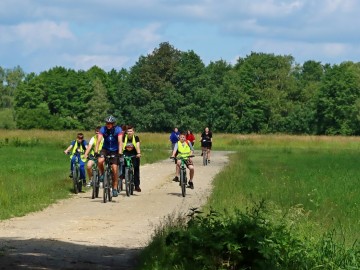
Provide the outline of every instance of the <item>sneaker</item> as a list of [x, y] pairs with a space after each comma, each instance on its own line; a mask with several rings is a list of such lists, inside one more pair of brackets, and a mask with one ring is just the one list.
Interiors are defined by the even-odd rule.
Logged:
[[175, 176], [173, 179], [174, 182], [179, 182], [179, 180], [178, 176]]
[[118, 195], [118, 193], [116, 189], [113, 189], [112, 191], [112, 195], [113, 197], [117, 197]]
[[86, 180], [84, 179], [82, 179], [83, 185], [85, 188], [86, 184]]
[[194, 186], [192, 181], [190, 182], [188, 182], [188, 187], [192, 189], [194, 189]]
[[140, 192], [141, 192], [141, 188], [138, 186], [139, 187], [135, 187], [135, 191]]
[[203, 156], [203, 153], [201, 153], [201, 156]]
[[208, 164], [210, 164], [210, 160], [208, 160]]
[[93, 185], [93, 184], [92, 180], [88, 180], [90, 181], [88, 182], [87, 187], [89, 187]]

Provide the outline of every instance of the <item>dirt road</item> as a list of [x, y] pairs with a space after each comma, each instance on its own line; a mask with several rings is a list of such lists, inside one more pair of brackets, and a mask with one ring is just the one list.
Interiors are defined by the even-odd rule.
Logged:
[[206, 200], [211, 190], [211, 184], [213, 177], [228, 163], [227, 152], [213, 152], [210, 166], [202, 166], [200, 154], [196, 153], [194, 160], [195, 167], [194, 190], [187, 189], [187, 196], [183, 198], [178, 184], [172, 181], [175, 171], [175, 165], [170, 159], [153, 164], [141, 165], [141, 184], [142, 192], [128, 198], [123, 192], [111, 202], [103, 203], [101, 198], [92, 200], [90, 189], [83, 193], [74, 195], [69, 199], [60, 201], [40, 212], [33, 213], [26, 216], [0, 222], [0, 269], [133, 269], [136, 264], [136, 256], [141, 248], [147, 245], [156, 227], [166, 216], [179, 212], [187, 213], [190, 207], [200, 207]]

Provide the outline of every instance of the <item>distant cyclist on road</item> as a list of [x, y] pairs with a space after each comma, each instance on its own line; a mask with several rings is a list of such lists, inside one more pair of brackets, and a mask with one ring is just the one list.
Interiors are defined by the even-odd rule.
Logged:
[[[87, 174], [89, 179], [88, 186], [92, 185], [91, 180], [93, 176], [92, 173], [92, 167], [94, 163], [96, 143], [98, 139], [98, 134], [101, 127], [99, 125], [95, 130], [95, 134], [90, 140], [87, 148], [85, 152], [84, 158], [87, 159], [89, 156], [90, 158], [87, 163]], [[103, 140], [100, 143], [100, 148], [102, 148]]]
[[[186, 135], [187, 134], [183, 133], [180, 136], [180, 140], [175, 145], [174, 149], [172, 153], [172, 157], [181, 157], [186, 159], [186, 163], [185, 161], [187, 167], [190, 171], [190, 179], [188, 183], [188, 187], [192, 189], [194, 189], [193, 181], [194, 173], [194, 166], [192, 160], [189, 156], [194, 154], [194, 149], [190, 142], [186, 140]], [[174, 179], [172, 180], [177, 182], [179, 181], [180, 169], [181, 161], [179, 158], [177, 161], [176, 171], [176, 175]]]
[[207, 149], [208, 157], [208, 163], [210, 163], [210, 154], [212, 146], [212, 132], [208, 129], [210, 128], [206, 127], [201, 135], [201, 143], [202, 151], [203, 151]]
[[[128, 124], [126, 132], [123, 138], [123, 155], [126, 156], [137, 156], [132, 158], [132, 162], [134, 167], [134, 177], [135, 191], [140, 192], [141, 192], [140, 183], [140, 160], [141, 154], [140, 145], [140, 141], [139, 137], [134, 134], [134, 127]], [[123, 167], [123, 176], [125, 173], [125, 167]]]
[[74, 139], [66, 150], [64, 150], [64, 153], [67, 154], [72, 150], [71, 154], [70, 155], [71, 162], [70, 163], [70, 173], [69, 177], [72, 178], [73, 176], [72, 171], [73, 173], [73, 169], [75, 162], [77, 153], [78, 154], [80, 154], [79, 162], [80, 168], [80, 178], [83, 182], [84, 187], [86, 185], [85, 166], [86, 159], [84, 156], [87, 146], [87, 142], [88, 141], [84, 140], [84, 137], [83, 133], [78, 133], [75, 141]]
[[[100, 181], [103, 181], [105, 155], [116, 155], [116, 157], [111, 158], [110, 161], [112, 167], [113, 177], [113, 198], [118, 196], [117, 188], [118, 176], [118, 166], [119, 160], [118, 155], [122, 154], [122, 141], [123, 135], [121, 127], [115, 125], [117, 119], [111, 115], [105, 118], [106, 125], [101, 127], [99, 131], [98, 137], [95, 148], [95, 154], [99, 153], [101, 155], [98, 159], [98, 165], [100, 173]], [[101, 148], [100, 145], [103, 138], [103, 145]]]

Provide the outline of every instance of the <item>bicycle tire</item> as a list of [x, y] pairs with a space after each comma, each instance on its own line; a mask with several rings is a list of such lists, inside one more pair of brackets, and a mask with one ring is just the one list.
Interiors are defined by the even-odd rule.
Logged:
[[130, 172], [129, 168], [126, 167], [125, 170], [125, 187], [126, 195], [129, 196], [130, 196], [130, 185], [131, 187], [130, 179], [129, 170]]
[[93, 173], [91, 181], [92, 181], [92, 198], [93, 200], [96, 196], [96, 188], [97, 182], [96, 184], [97, 179], [96, 181], [97, 177], [97, 172], [98, 171], [94, 170], [91, 172]]
[[185, 168], [181, 168], [180, 175], [180, 184], [183, 198], [184, 197], [186, 196], [186, 170]]
[[106, 170], [104, 173], [103, 188], [103, 202], [106, 203], [108, 199], [108, 189], [110, 189], [108, 182], [108, 175]]
[[76, 165], [74, 165], [72, 174], [73, 176], [73, 185], [74, 193], [77, 194], [79, 193], [78, 186], [79, 179], [78, 170], [77, 171]]
[[134, 175], [132, 169], [129, 170], [130, 187], [130, 194], [133, 195], [134, 191]]
[[206, 166], [207, 166], [208, 161], [207, 156], [207, 149], [203, 151], [203, 165]]
[[110, 171], [108, 171], [108, 188], [109, 186], [108, 191], [108, 200], [111, 201], [112, 201], [112, 191], [113, 183], [112, 178], [113, 180], [112, 176], [112, 172]]
[[99, 176], [100, 178], [99, 172], [100, 171], [96, 170], [96, 174], [95, 185], [96, 183], [95, 188], [95, 197], [98, 198], [99, 196], [100, 183], [100, 179]]

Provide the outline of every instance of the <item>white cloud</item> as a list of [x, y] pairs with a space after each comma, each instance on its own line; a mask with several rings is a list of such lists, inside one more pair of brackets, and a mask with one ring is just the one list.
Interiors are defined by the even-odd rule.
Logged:
[[126, 64], [129, 59], [129, 58], [124, 56], [106, 55], [65, 55], [64, 58], [74, 69], [88, 70], [90, 68], [95, 65], [107, 71], [109, 71], [114, 68], [115, 69], [120, 69]]

